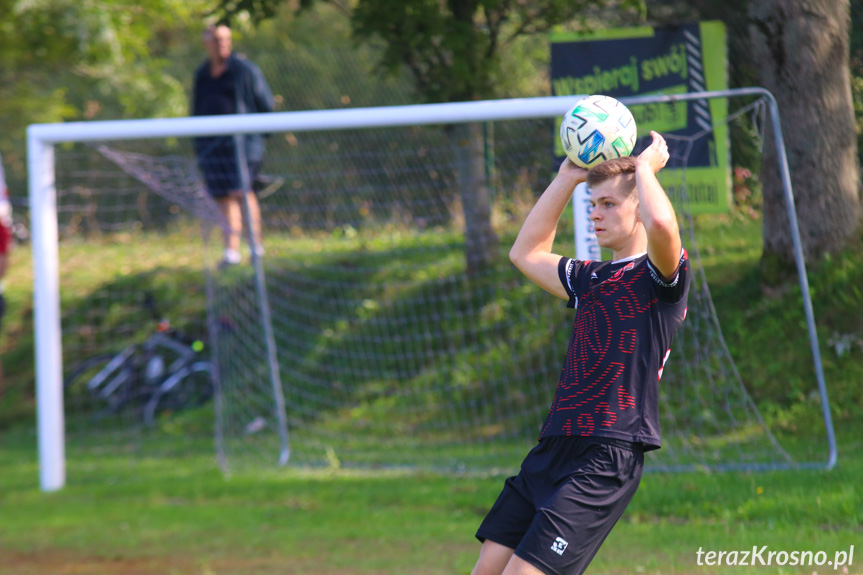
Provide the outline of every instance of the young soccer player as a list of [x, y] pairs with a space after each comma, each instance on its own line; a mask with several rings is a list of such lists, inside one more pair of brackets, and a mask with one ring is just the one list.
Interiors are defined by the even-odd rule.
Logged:
[[[658, 384], [674, 333], [684, 321], [689, 283], [688, 257], [682, 246], [675, 213], [655, 174], [664, 167], [669, 157], [666, 140], [652, 131], [652, 144], [636, 158], [629, 157], [608, 161], [586, 171], [565, 160], [556, 176], [528, 216], [510, 252], [511, 261], [534, 283], [578, 308], [567, 353], [556, 393], [536, 446], [528, 453], [517, 476], [507, 479], [504, 488], [475, 535], [483, 543], [473, 575], [582, 574], [632, 498], [641, 479], [644, 451], [659, 448]], [[612, 251], [612, 262], [581, 261], [555, 255], [552, 250], [558, 220], [578, 183], [587, 180], [593, 208], [591, 215], [599, 245]]]

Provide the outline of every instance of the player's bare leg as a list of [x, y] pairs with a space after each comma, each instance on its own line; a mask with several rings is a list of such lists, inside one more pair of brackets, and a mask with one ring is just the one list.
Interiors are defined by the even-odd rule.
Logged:
[[514, 550], [510, 548], [492, 541], [486, 539], [482, 544], [478, 560], [472, 572], [472, 575], [501, 575], [513, 556]]
[[545, 575], [545, 573], [526, 561], [513, 554], [502, 575]]

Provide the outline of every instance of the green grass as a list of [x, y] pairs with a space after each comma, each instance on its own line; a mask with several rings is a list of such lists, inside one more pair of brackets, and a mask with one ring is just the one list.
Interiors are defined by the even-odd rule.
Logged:
[[[199, 234], [191, 227], [158, 234], [138, 234], [117, 234], [99, 240], [62, 242], [60, 250], [61, 311], [64, 326], [74, 326], [74, 332], [65, 332], [64, 360], [71, 365], [102, 350], [117, 349], [122, 345], [141, 340], [153, 330], [154, 322], [142, 304], [142, 294], [149, 291], [154, 294], [163, 315], [176, 321], [188, 332], [197, 336], [204, 331], [204, 282], [202, 263], [203, 252]], [[6, 280], [7, 310], [0, 335], [0, 350], [2, 354], [3, 376], [0, 398], [0, 429], [22, 422], [32, 421], [34, 413], [33, 273], [31, 252], [28, 245], [14, 248]]]
[[[0, 573], [282, 574], [469, 573], [479, 547], [472, 534], [502, 486], [502, 476], [466, 476], [374, 470], [360, 471], [332, 468], [240, 471], [226, 480], [215, 465], [209, 431], [211, 414], [190, 414], [164, 423], [153, 437], [137, 434], [128, 443], [109, 436], [70, 438], [67, 488], [49, 495], [39, 491], [33, 413], [31, 270], [27, 248], [18, 248], [8, 278], [9, 311], [0, 340], [5, 375], [0, 410]], [[859, 286], [863, 284], [863, 255], [849, 251], [809, 270], [832, 410], [841, 445], [837, 469], [747, 473], [647, 474], [638, 495], [594, 561], [589, 573], [823, 573], [827, 568], [697, 567], [695, 551], [747, 549], [764, 544], [775, 550], [839, 551], [863, 544], [863, 498], [858, 487], [863, 469], [860, 382], [863, 376], [863, 308]], [[699, 246], [726, 341], [760, 409], [785, 445], [817, 462], [826, 457], [799, 292], [794, 286], [766, 296], [760, 289], [760, 222], [734, 217], [697, 219]], [[152, 289], [174, 318], [201, 317], [200, 243], [195, 234], [179, 230], [167, 234], [67, 246], [63, 265], [64, 309], [76, 314], [77, 339], [104, 346], [103, 326], [132, 323], [134, 327], [116, 337], [134, 341], [147, 327], [136, 298], [142, 289]], [[331, 238], [272, 238], [286, 243], [271, 250], [290, 249], [306, 254], [307, 266], [338, 265], [365, 240], [344, 234]], [[443, 268], [416, 265], [368, 270], [370, 285], [383, 274], [400, 275], [399, 296], [407, 296]], [[442, 254], [448, 274], [462, 264], [446, 233], [419, 238], [406, 235], [399, 241], [417, 251], [433, 248]], [[317, 357], [329, 361], [334, 351], [326, 346], [349, 339], [356, 324], [322, 326]], [[375, 418], [386, 397], [370, 386], [366, 417]], [[126, 297], [108, 307], [98, 305], [101, 292], [119, 287]], [[517, 306], [502, 310], [489, 307], [484, 317], [491, 323]], [[370, 241], [364, 248], [372, 259], [387, 248]], [[861, 573], [862, 549], [849, 573]], [[352, 423], [333, 414], [332, 428]], [[381, 312], [369, 305], [357, 317]], [[230, 281], [249, 281], [241, 272]]]
[[[761, 220], [725, 216], [697, 220], [696, 226], [702, 259], [725, 340], [750, 392], [773, 430], [799, 435], [810, 433], [821, 424], [820, 408], [815, 385], [816, 379], [800, 289], [796, 282], [766, 294], [762, 291], [760, 262]], [[863, 411], [863, 397], [857, 391], [857, 382], [863, 380], [863, 261], [863, 253], [858, 247], [807, 267], [821, 355], [833, 416], [841, 427]]]
[[[32, 436], [12, 434], [0, 439], [0, 517], [0, 565], [15, 565], [11, 573], [111, 573], [134, 567], [137, 573], [325, 573], [469, 573], [479, 548], [472, 535], [502, 485], [502, 477], [321, 470], [266, 471], [223, 478], [210, 456], [145, 459], [119, 455], [70, 454], [69, 485], [60, 492], [44, 494], [34, 486], [37, 473]], [[844, 441], [840, 466], [832, 471], [646, 475], [633, 503], [600, 552], [590, 573], [812, 573], [806, 570], [756, 568], [698, 569], [694, 562], [697, 549], [730, 550], [766, 545], [775, 550], [824, 550], [830, 554], [860, 544], [863, 498], [857, 486], [863, 469], [862, 441]]]

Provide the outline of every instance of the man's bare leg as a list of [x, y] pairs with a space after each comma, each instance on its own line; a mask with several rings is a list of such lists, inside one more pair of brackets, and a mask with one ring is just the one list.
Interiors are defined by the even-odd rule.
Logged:
[[243, 227], [242, 214], [241, 208], [236, 196], [230, 195], [223, 197], [217, 198], [217, 203], [221, 212], [228, 224], [228, 229], [223, 230], [224, 245], [225, 253], [223, 257], [223, 262], [228, 263], [239, 263], [240, 259], [240, 244]]
[[217, 202], [222, 213], [229, 225], [229, 230], [224, 231], [224, 242], [225, 254], [222, 260], [228, 263], [240, 263], [240, 249], [244, 224], [244, 219], [246, 203], [248, 203], [249, 215], [253, 237], [259, 254], [263, 254], [263, 249], [261, 233], [261, 215], [259, 203], [255, 194], [250, 191], [245, 199], [242, 191], [235, 191], [224, 197], [218, 198]]
[[[260, 206], [256, 194], [249, 192], [247, 196], [252, 233], [259, 254], [263, 252], [263, 248], [261, 232], [261, 217]], [[240, 205], [244, 206], [242, 195], [240, 195], [239, 198]]]

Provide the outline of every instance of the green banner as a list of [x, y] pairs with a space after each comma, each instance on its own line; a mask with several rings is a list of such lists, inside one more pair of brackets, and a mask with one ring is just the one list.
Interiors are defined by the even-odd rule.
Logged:
[[[703, 22], [695, 24], [662, 28], [645, 27], [596, 31], [589, 34], [553, 34], [551, 38], [551, 82], [554, 95], [579, 95], [602, 94], [619, 98], [629, 96], [659, 94], [667, 95], [727, 89], [725, 30], [722, 22]], [[660, 180], [674, 202], [679, 203], [683, 196], [684, 182], [690, 210], [694, 213], [717, 213], [729, 211], [731, 183], [727, 118], [728, 106], [724, 98], [683, 102], [647, 104], [630, 107], [637, 124], [639, 140], [634, 155], [649, 144], [648, 136], [650, 129], [662, 133], [668, 141], [673, 154], [668, 166], [660, 173]], [[558, 164], [564, 156], [559, 140], [555, 137], [554, 153]], [[673, 152], [686, 149], [686, 158]], [[555, 135], [560, 127], [558, 118]]]

